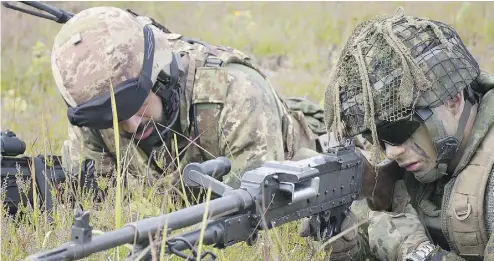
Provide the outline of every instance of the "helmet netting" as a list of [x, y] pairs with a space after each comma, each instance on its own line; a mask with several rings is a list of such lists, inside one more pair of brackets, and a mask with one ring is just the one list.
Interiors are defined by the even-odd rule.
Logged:
[[333, 131], [337, 139], [354, 136], [366, 130], [371, 130], [375, 156], [378, 151], [376, 125], [384, 121], [391, 122], [411, 117], [416, 106], [436, 106], [466, 88], [479, 74], [478, 64], [466, 49], [455, 31], [450, 27], [442, 23], [403, 15], [401, 7], [394, 16], [379, 16], [359, 24], [350, 37], [342, 51], [339, 59], [332, 71], [325, 95], [325, 117], [328, 131]]

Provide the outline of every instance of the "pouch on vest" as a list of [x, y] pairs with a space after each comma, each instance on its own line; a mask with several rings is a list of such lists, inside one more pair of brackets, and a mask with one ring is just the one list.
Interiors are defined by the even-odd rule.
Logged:
[[194, 147], [198, 149], [204, 160], [212, 159], [218, 156], [220, 151], [219, 144], [219, 125], [218, 120], [225, 101], [228, 85], [228, 70], [223, 67], [200, 67], [196, 69], [194, 85], [192, 96], [192, 113], [194, 134], [195, 138], [199, 137], [194, 143], [200, 142]]
[[487, 184], [493, 170], [494, 160], [494, 131], [491, 130], [486, 136], [481, 144], [474, 153], [472, 158], [468, 164], [455, 179], [451, 191], [451, 196], [444, 214], [447, 221], [447, 231], [452, 242], [454, 248], [459, 252], [460, 256], [475, 256], [482, 257], [490, 235], [487, 233], [485, 223], [489, 221], [484, 219], [484, 211], [493, 211], [490, 209], [486, 209], [484, 201], [487, 190]]

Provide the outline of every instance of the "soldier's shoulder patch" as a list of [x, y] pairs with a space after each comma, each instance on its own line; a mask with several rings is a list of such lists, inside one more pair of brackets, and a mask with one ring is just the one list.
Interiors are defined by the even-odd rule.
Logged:
[[192, 95], [192, 104], [203, 103], [224, 103], [228, 88], [229, 84], [228, 73], [228, 69], [221, 67], [201, 67], [196, 70], [193, 92]]

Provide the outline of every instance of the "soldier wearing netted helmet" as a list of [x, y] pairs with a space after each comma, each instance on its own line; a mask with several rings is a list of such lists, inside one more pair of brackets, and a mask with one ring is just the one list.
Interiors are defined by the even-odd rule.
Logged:
[[403, 178], [395, 183], [392, 207], [384, 212], [368, 211], [369, 222], [362, 235], [367, 244], [367, 256], [380, 260], [481, 260], [494, 254], [490, 246], [492, 229], [494, 197], [494, 95], [492, 77], [481, 70], [477, 62], [464, 45], [458, 34], [451, 26], [437, 21], [405, 15], [400, 8], [394, 16], [380, 16], [359, 24], [348, 40], [331, 75], [325, 98], [325, 114], [327, 127], [342, 140], [360, 134], [374, 144], [373, 154], [377, 159], [382, 151], [387, 159], [396, 161], [405, 172]]
[[[115, 177], [118, 156], [121, 160], [121, 170], [124, 177], [131, 177], [161, 191], [178, 183], [181, 169], [190, 162], [201, 162], [221, 156], [227, 156], [232, 164], [230, 173], [221, 180], [235, 188], [239, 187], [241, 174], [250, 169], [258, 167], [267, 160], [292, 159], [300, 148], [317, 149], [318, 143], [317, 133], [326, 133], [322, 118], [322, 108], [317, 108], [306, 102], [292, 100], [292, 106], [306, 107], [310, 109], [291, 110], [285, 101], [280, 98], [264, 75], [243, 52], [227, 47], [216, 46], [173, 33], [153, 19], [125, 10], [113, 7], [96, 7], [84, 10], [72, 17], [59, 31], [54, 41], [51, 59], [52, 69], [56, 84], [68, 107], [67, 116], [69, 120], [69, 139], [64, 142], [62, 150], [65, 168], [77, 177], [81, 160], [92, 159], [98, 177]], [[114, 126], [118, 126], [118, 153], [115, 139]], [[112, 110], [113, 96], [116, 110]]]

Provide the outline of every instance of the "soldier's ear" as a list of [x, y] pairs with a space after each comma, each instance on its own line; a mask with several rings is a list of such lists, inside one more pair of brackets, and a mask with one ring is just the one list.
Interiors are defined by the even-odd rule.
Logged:
[[453, 115], [457, 116], [455, 115], [461, 114], [462, 110], [460, 109], [463, 107], [461, 107], [464, 103], [464, 96], [463, 92], [460, 92], [453, 97], [453, 98], [446, 101], [444, 103], [448, 111], [450, 111]]

